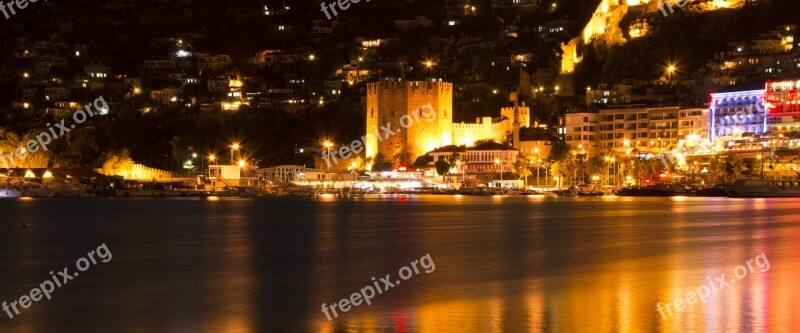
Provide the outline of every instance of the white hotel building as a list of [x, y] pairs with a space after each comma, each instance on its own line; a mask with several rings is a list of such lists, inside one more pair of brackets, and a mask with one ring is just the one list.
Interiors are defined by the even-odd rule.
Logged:
[[646, 107], [639, 105], [627, 105], [603, 109], [596, 113], [589, 112], [569, 113], [564, 116], [564, 129], [566, 142], [580, 154], [595, 155], [610, 152], [620, 155], [636, 152], [643, 153], [647, 152], [654, 153], [667, 152], [689, 142], [699, 143], [708, 141], [708, 110], [703, 108], [695, 108], [681, 109], [677, 107]]

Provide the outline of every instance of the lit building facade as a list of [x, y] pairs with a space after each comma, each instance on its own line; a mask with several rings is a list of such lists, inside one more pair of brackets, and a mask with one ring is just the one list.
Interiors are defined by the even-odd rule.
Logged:
[[[459, 145], [471, 146], [481, 141], [492, 140], [500, 142], [511, 141], [518, 144], [519, 127], [530, 127], [530, 111], [526, 105], [502, 108], [500, 118], [484, 117], [473, 123], [452, 123], [452, 110], [453, 84], [439, 80], [417, 81], [407, 81], [399, 79], [387, 79], [367, 84], [366, 133], [371, 134], [366, 136], [366, 158], [373, 158], [379, 153], [389, 160], [397, 160], [397, 156], [404, 156], [409, 162], [437, 148], [454, 144]], [[385, 134], [379, 127], [385, 127], [388, 122], [397, 134], [378, 139], [375, 133]], [[407, 122], [407, 128], [400, 126], [400, 120], [405, 116], [413, 121]], [[430, 114], [431, 118], [423, 117]]]
[[[436, 148], [452, 144], [453, 131], [452, 114], [452, 101], [453, 87], [452, 83], [437, 81], [406, 81], [399, 79], [389, 79], [367, 84], [366, 133], [371, 134], [366, 137], [366, 158], [373, 158], [379, 153], [388, 159], [392, 159], [401, 154], [407, 154], [411, 160]], [[388, 123], [391, 124], [391, 128], [403, 130], [380, 140], [374, 135], [378, 133], [385, 134], [378, 129]], [[400, 127], [400, 119], [403, 115], [420, 121], [414, 121], [406, 128]], [[433, 110], [423, 109], [429, 105]], [[433, 117], [423, 117], [429, 114]]]
[[709, 119], [710, 109], [704, 108], [691, 108], [679, 110], [678, 138], [684, 143], [684, 146], [694, 146], [703, 143], [710, 143]]
[[517, 160], [519, 153], [518, 149], [511, 148], [493, 141], [489, 141], [466, 149], [466, 173], [482, 174], [491, 173], [489, 174], [515, 172], [514, 166]]
[[712, 93], [709, 108], [709, 136], [712, 141], [720, 139], [724, 140], [741, 137], [742, 134], [749, 133], [760, 135], [767, 132], [767, 120], [764, 101], [765, 97], [765, 90], [760, 89], [758, 90], [752, 90]]
[[603, 109], [596, 113], [586, 112], [565, 114], [564, 121], [566, 133], [565, 140], [570, 146], [581, 154], [596, 155], [601, 153], [610, 152], [621, 155], [637, 152], [663, 153], [678, 148], [683, 143], [691, 141], [695, 144], [708, 141], [708, 110], [700, 108], [684, 109], [677, 107], [659, 107], [653, 108], [630, 106], [622, 106], [617, 108]]
[[769, 81], [766, 85], [766, 123], [769, 128], [769, 131], [777, 134], [800, 130], [800, 80], [787, 80], [785, 81]]
[[593, 155], [599, 152], [599, 144], [597, 140], [599, 124], [599, 113], [580, 112], [578, 113], [569, 113], [564, 116], [565, 142], [574, 148], [585, 150], [588, 154]]

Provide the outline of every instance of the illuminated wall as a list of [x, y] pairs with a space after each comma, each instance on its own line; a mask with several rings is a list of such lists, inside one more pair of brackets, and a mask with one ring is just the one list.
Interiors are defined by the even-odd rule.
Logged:
[[627, 12], [628, 4], [617, 0], [602, 0], [596, 9], [591, 18], [582, 31], [581, 36], [574, 38], [567, 44], [562, 44], [562, 56], [561, 73], [569, 73], [573, 72], [575, 67], [582, 59], [577, 53], [577, 49], [580, 42], [587, 44], [596, 39], [604, 41], [606, 45], [613, 45], [625, 42], [618, 24]]
[[453, 137], [455, 145], [460, 145], [473, 146], [477, 141], [486, 140], [493, 140], [497, 142], [501, 142], [505, 141], [506, 135], [512, 128], [512, 123], [508, 120], [503, 120], [494, 124], [491, 117], [481, 117], [474, 123], [457, 123], [453, 125], [454, 134]]
[[[379, 153], [389, 160], [402, 153], [408, 153], [411, 162], [417, 157], [437, 147], [452, 144], [452, 83], [427, 81], [407, 81], [392, 79], [368, 84], [367, 99], [367, 120], [366, 133], [368, 133], [366, 150], [368, 159]], [[400, 121], [405, 114], [412, 119], [407, 129], [404, 128], [395, 135], [379, 140], [375, 133], [385, 136], [385, 132], [378, 129], [390, 122], [393, 131], [401, 130]], [[428, 104], [433, 107], [433, 111], [429, 110], [419, 111]], [[434, 117], [424, 118], [424, 114], [429, 114]]]
[[[452, 123], [452, 83], [437, 81], [407, 81], [392, 79], [367, 84], [366, 134], [366, 156], [370, 159], [380, 152], [387, 160], [392, 160], [400, 154], [407, 153], [409, 161], [414, 161], [418, 157], [436, 148], [453, 144], [470, 146], [480, 140], [492, 140], [503, 143], [513, 128], [514, 119], [518, 119], [521, 127], [530, 127], [530, 111], [527, 106], [509, 107], [501, 109], [502, 120], [494, 123], [491, 117], [485, 117], [473, 123]], [[388, 124], [398, 134], [379, 140], [375, 133], [385, 136], [385, 132], [379, 128]], [[413, 120], [409, 126], [401, 131], [400, 120], [405, 115]], [[435, 117], [427, 119], [422, 116], [413, 116], [418, 112], [422, 114], [435, 114]], [[429, 104], [434, 110], [418, 111]]]
[[523, 102], [522, 106], [516, 107], [505, 107], [501, 109], [501, 117], [504, 117], [508, 119], [513, 123], [513, 119], [518, 119], [519, 124], [520, 122], [520, 127], [530, 127], [530, 110]]
[[[720, 0], [700, 1], [688, 0], [689, 6], [682, 8], [677, 7], [676, 3], [682, 0], [667, 0], [663, 1], [647, 0], [602, 0], [579, 36], [573, 39], [568, 44], [562, 44], [561, 74], [572, 73], [582, 58], [577, 54], [577, 49], [580, 42], [587, 44], [594, 41], [600, 41], [603, 45], [610, 46], [618, 44], [624, 44], [626, 41], [623, 36], [619, 23], [626, 14], [629, 6], [646, 5], [645, 13], [660, 12], [660, 4], [670, 4], [674, 10], [690, 10], [696, 12], [701, 12], [732, 8], [741, 8], [746, 0]], [[634, 35], [641, 36], [643, 31], [637, 30]], [[665, 10], [670, 13], [669, 9]]]
[[709, 126], [709, 134], [712, 140], [720, 137], [724, 138], [739, 137], [745, 133], [764, 134], [767, 130], [767, 125], [764, 100], [765, 98], [765, 90], [751, 90], [747, 91], [736, 91], [711, 94]]

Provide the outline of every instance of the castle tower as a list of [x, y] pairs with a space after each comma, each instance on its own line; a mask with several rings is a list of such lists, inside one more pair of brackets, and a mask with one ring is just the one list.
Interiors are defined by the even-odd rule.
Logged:
[[[409, 162], [413, 162], [418, 157], [438, 147], [452, 144], [452, 83], [437, 81], [407, 81], [395, 78], [367, 84], [366, 134], [366, 157], [371, 158], [380, 152], [388, 161], [394, 161], [402, 154], [406, 154]], [[386, 127], [387, 123], [396, 134], [392, 135], [379, 128]]]
[[520, 127], [530, 127], [530, 111], [529, 107], [525, 106], [524, 102], [520, 105], [517, 92], [512, 92], [509, 97], [509, 101], [514, 103], [514, 107], [505, 107], [501, 109], [501, 117], [508, 119], [511, 125], [508, 129], [512, 132], [513, 144], [514, 147], [519, 147], [520, 141]]

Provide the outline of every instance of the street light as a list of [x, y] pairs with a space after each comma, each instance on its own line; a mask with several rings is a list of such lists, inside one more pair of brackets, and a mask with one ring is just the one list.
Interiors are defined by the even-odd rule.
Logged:
[[498, 170], [500, 174], [500, 179], [502, 183], [502, 176], [503, 178], [502, 169], [502, 164], [501, 166], [499, 158], [496, 158], [494, 162], [499, 167]]
[[761, 154], [760, 153], [757, 157], [757, 159], [761, 164], [762, 168], [761, 173], [761, 178], [764, 178], [764, 165], [763, 158]]
[[540, 149], [538, 147], [534, 149], [534, 152], [537, 153], [537, 180], [536, 184], [538, 189], [540, 185], [539, 181], [540, 177], [540, 169], [542, 160], [541, 157]]
[[457, 172], [459, 171], [458, 169], [460, 169], [461, 163], [461, 161], [460, 160], [456, 160], [455, 162], [457, 167]]
[[669, 64], [666, 68], [666, 73], [669, 80], [673, 80], [676, 72], [677, 71], [677, 67], [673, 64]]
[[[334, 144], [329, 141], [324, 141], [323, 145], [326, 149], [326, 156], [330, 156], [330, 147], [334, 146], [332, 145]], [[326, 173], [329, 173], [329, 170], [330, 166], [327, 162], [326, 164]]]
[[232, 165], [234, 160], [233, 155], [233, 151], [235, 150], [239, 150], [240, 146], [238, 143], [235, 143], [230, 146], [231, 148], [231, 156], [230, 160]]
[[614, 171], [614, 186], [616, 187], [618, 184], [618, 173], [619, 169], [616, 163], [616, 157], [611, 157], [612, 166]]
[[[208, 158], [211, 166], [211, 163], [215, 161], [216, 159], [215, 155], [211, 154]], [[206, 175], [204, 174], [204, 179]], [[205, 172], [203, 169], [204, 172], [205, 173]]]
[[240, 160], [239, 162], [239, 166], [242, 168], [245, 167], [246, 163], [244, 160]]
[[423, 64], [426, 70], [428, 76], [431, 76], [432, 72], [431, 71], [434, 65], [433, 61], [431, 60], [427, 60], [423, 62]]

